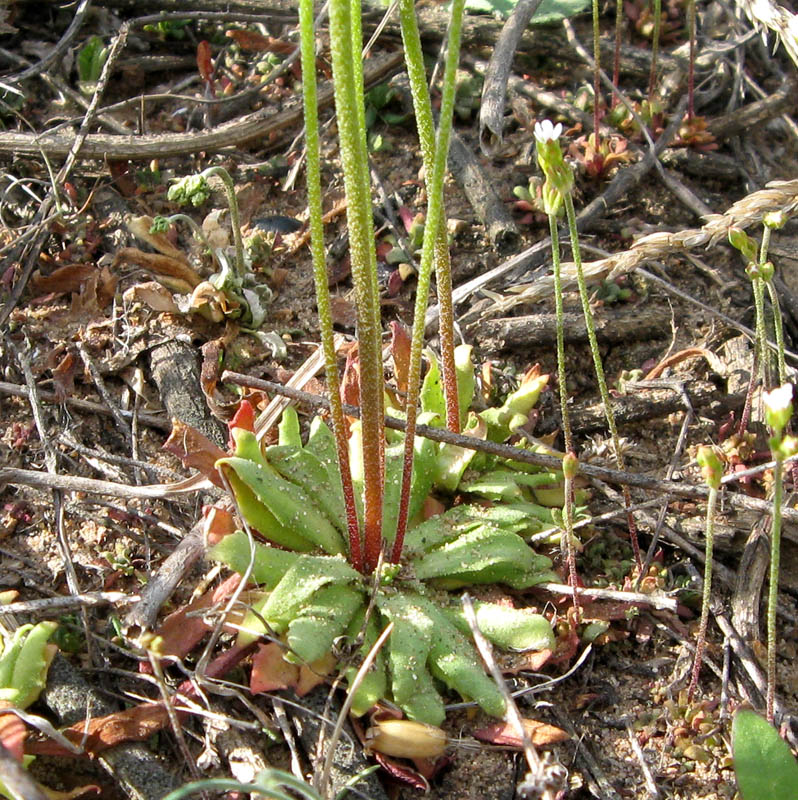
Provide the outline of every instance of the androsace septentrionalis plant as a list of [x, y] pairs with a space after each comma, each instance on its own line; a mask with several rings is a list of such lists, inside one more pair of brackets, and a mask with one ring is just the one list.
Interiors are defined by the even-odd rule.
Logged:
[[[543, 189], [544, 201], [548, 203], [548, 208], [558, 210], [561, 204], [565, 209], [577, 281], [590, 348], [605, 415], [612, 440], [618, 470], [624, 470], [625, 463], [602, 363], [582, 262], [576, 218], [572, 195], [574, 180], [573, 171], [565, 160], [559, 141], [561, 128], [545, 120], [536, 129], [538, 160], [546, 178]], [[635, 521], [630, 511], [631, 499], [628, 487], [624, 486], [623, 492], [632, 547], [638, 569], [643, 570]]]
[[[340, 636], [357, 643], [355, 656], [365, 657], [389, 623], [394, 628], [371, 668], [353, 692], [353, 713], [362, 714], [380, 700], [391, 700], [411, 719], [437, 726], [445, 716], [440, 682], [477, 703], [487, 713], [502, 716], [506, 703], [481, 663], [457, 600], [446, 593], [466, 586], [497, 583], [521, 590], [555, 577], [548, 557], [537, 554], [523, 537], [552, 528], [560, 537], [561, 518], [548, 505], [562, 506], [563, 470], [542, 470], [415, 435], [416, 424], [462, 427], [469, 436], [503, 443], [526, 421], [549, 377], [532, 367], [501, 405], [476, 413], [470, 411], [476, 387], [470, 346], [461, 345], [440, 360], [427, 351], [428, 369], [422, 384], [423, 321], [433, 264], [445, 273], [442, 191], [453, 105], [462, 0], [456, 0], [447, 56], [438, 134], [423, 136], [428, 200], [412, 342], [394, 325], [394, 361], [400, 391], [385, 391], [364, 119], [362, 81], [351, 57], [360, 41], [359, 13], [344, 0], [331, 2], [330, 21], [336, 104], [358, 322], [360, 419], [345, 421], [341, 400], [324, 259], [315, 93], [312, 0], [303, 0], [300, 10], [308, 150], [308, 181], [314, 273], [331, 405], [332, 431], [322, 419], [314, 418], [305, 437], [292, 407], [284, 412], [277, 445], [262, 449], [252, 430], [253, 413], [244, 410], [231, 424], [231, 453], [215, 461], [215, 468], [231, 491], [247, 531], [225, 532], [210, 554], [258, 585], [246, 595], [250, 611], [237, 621], [241, 646], [267, 635], [271, 643], [258, 645], [262, 664], [275, 657], [300, 668], [328, 658]], [[496, 646], [514, 649], [547, 649], [555, 643], [550, 621], [537, 613], [491, 603], [477, 603], [478, 627]], [[405, 417], [406, 437], [384, 427], [384, 414]], [[409, 51], [416, 47], [409, 3], [402, 11]], [[418, 90], [417, 114], [431, 124], [428, 93]], [[419, 50], [408, 58], [416, 67], [413, 81], [425, 80]], [[344, 665], [344, 675], [352, 685], [357, 669]], [[449, 504], [455, 492], [464, 502], [440, 513]], [[268, 543], [254, 542], [253, 533]]]

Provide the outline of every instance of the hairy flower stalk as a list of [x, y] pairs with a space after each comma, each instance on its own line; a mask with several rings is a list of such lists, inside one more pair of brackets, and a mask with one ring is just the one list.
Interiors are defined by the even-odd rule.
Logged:
[[596, 150], [598, 151], [599, 147], [600, 101], [600, 90], [601, 84], [600, 77], [601, 65], [600, 42], [599, 9], [599, 4], [598, 0], [592, 0], [593, 49], [594, 51], [594, 80], [593, 84], [594, 94], [594, 126], [593, 133]]
[[455, 98], [455, 79], [459, 55], [463, 13], [465, 0], [454, 0], [452, 4], [438, 133], [436, 138], [432, 174], [427, 177], [428, 208], [416, 294], [408, 376], [408, 398], [406, 406], [406, 427], [404, 451], [404, 461], [396, 532], [391, 557], [392, 563], [399, 563], [407, 527], [414, 452], [414, 447], [425, 322], [425, 315], [428, 299], [435, 246], [443, 218], [443, 184], [447, 161]]
[[767, 630], [768, 634], [767, 651], [767, 696], [766, 705], [768, 721], [772, 723], [774, 718], [776, 677], [777, 611], [778, 587], [780, 567], [780, 547], [782, 516], [781, 508], [783, 499], [783, 467], [785, 459], [798, 453], [798, 439], [791, 436], [784, 436], [784, 432], [791, 419], [793, 411], [792, 397], [793, 389], [792, 384], [786, 383], [763, 395], [766, 421], [772, 432], [769, 442], [774, 462], [773, 508], [771, 530], [771, 553], [768, 600]]
[[657, 67], [660, 40], [661, 20], [661, 0], [654, 0], [654, 26], [652, 36], [652, 41], [651, 64], [649, 79], [648, 96], [649, 101], [653, 100], [656, 85]]
[[[535, 131], [538, 159], [546, 177], [543, 189], [544, 203], [549, 208], [558, 208], [556, 198], [547, 199], [547, 195], [556, 195], [565, 208], [578, 287], [595, 371], [604, 409], [614, 448], [616, 463], [619, 470], [625, 470], [625, 462], [621, 448], [602, 363], [582, 263], [576, 221], [576, 215], [571, 194], [574, 181], [572, 170], [565, 160], [558, 140], [561, 130], [560, 126], [554, 127], [550, 121], [545, 120], [537, 126]], [[631, 499], [627, 486], [623, 491], [631, 542], [638, 569], [642, 569], [642, 562], [634, 519], [630, 511]]]
[[[360, 369], [359, 385], [362, 427], [362, 448], [364, 472], [368, 477], [364, 487], [364, 569], [368, 574], [376, 568], [382, 548], [382, 509], [384, 490], [384, 413], [381, 335], [374, 240], [365, 126], [362, 113], [357, 110], [364, 108], [362, 77], [359, 58], [352, 58], [356, 32], [360, 27], [358, 9], [345, 0], [332, 0], [330, 7], [330, 34], [336, 110], [347, 207], [347, 218], [358, 330]], [[360, 52], [360, 43], [358, 39], [356, 53]]]
[[697, 460], [709, 490], [706, 516], [705, 539], [705, 562], [701, 613], [690, 685], [688, 689], [688, 702], [692, 700], [698, 681], [703, 659], [706, 639], [711, 591], [715, 511], [723, 472], [723, 465], [716, 449], [710, 446], [702, 446], [697, 452]]
[[315, 39], [313, 25], [313, 0], [300, 0], [301, 51], [303, 76], [303, 94], [307, 159], [307, 186], [310, 215], [311, 251], [321, 340], [324, 352], [332, 423], [346, 509], [349, 544], [349, 559], [354, 568], [362, 572], [364, 567], [359, 524], [350, 467], [347, 433], [340, 391], [340, 386], [323, 237], [321, 176], [319, 146], [319, 134], [315, 64]]
[[[564, 199], [578, 286], [595, 370], [607, 422], [613, 443], [617, 468], [621, 471], [625, 471], [625, 461], [615, 420], [600, 354], [587, 287], [582, 266], [575, 212], [571, 195], [567, 194]], [[636, 525], [631, 510], [631, 496], [628, 486], [623, 485], [624, 504], [627, 511], [627, 520], [634, 557], [638, 569], [642, 571], [642, 563]]]
[[557, 152], [559, 148], [558, 139], [562, 132], [562, 124], [553, 125], [548, 119], [535, 125], [536, 146], [539, 164], [547, 177], [542, 191], [544, 207], [549, 220], [552, 253], [556, 324], [558, 383], [564, 442], [565, 457], [563, 462], [564, 484], [564, 543], [577, 620], [579, 616], [579, 607], [573, 535], [573, 480], [578, 470], [578, 462], [574, 451], [568, 404], [567, 378], [565, 362], [563, 298], [562, 294], [560, 249], [557, 219], [563, 208], [562, 195], [573, 187], [573, 176], [567, 171], [558, 171]]
[[777, 352], [778, 385], [783, 385], [786, 381], [785, 345], [784, 341], [783, 322], [779, 299], [772, 280], [774, 269], [772, 264], [767, 259], [772, 230], [780, 229], [788, 221], [785, 213], [772, 212], [764, 215], [763, 220], [763, 236], [759, 256], [760, 268], [767, 287], [773, 310], [775, 339]]
[[[454, 354], [454, 313], [452, 295], [451, 261], [446, 232], [445, 215], [443, 209], [434, 248], [434, 268], [436, 279], [439, 310], [439, 330], [441, 353], [441, 372], [446, 404], [446, 425], [449, 430], [459, 433], [461, 429], [461, 414], [459, 406]], [[400, 19], [407, 71], [410, 84], [425, 175], [430, 179], [434, 170], [435, 146], [435, 130], [416, 13], [413, 0], [401, 0], [399, 5]]]

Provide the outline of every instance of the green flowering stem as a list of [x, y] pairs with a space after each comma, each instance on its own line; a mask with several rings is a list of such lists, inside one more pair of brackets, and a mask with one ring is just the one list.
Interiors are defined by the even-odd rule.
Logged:
[[315, 36], [313, 24], [313, 0], [300, 0], [300, 18], [304, 113], [306, 135], [308, 201], [310, 214], [311, 252], [321, 341], [324, 352], [332, 423], [346, 512], [349, 544], [349, 559], [354, 568], [362, 573], [364, 566], [358, 518], [349, 460], [347, 433], [342, 403], [333, 328], [333, 322], [323, 239], [323, 221], [317, 92], [315, 65]]
[[563, 459], [564, 492], [563, 518], [565, 531], [565, 550], [569, 573], [569, 582], [573, 591], [573, 604], [575, 615], [575, 624], [580, 622], [580, 611], [574, 542], [574, 533], [573, 512], [574, 502], [573, 485], [579, 469], [579, 463], [577, 457], [572, 451], [568, 450]]
[[774, 287], [772, 280], [766, 278], [765, 282], [769, 295], [774, 315], [774, 321], [775, 337], [777, 352], [777, 367], [779, 384], [783, 384], [787, 379], [786, 375], [785, 346], [783, 328], [783, 317], [781, 312], [779, 299]]
[[723, 471], [722, 463], [716, 450], [709, 446], [703, 446], [698, 450], [697, 459], [709, 489], [709, 493], [706, 513], [705, 558], [701, 614], [691, 680], [688, 690], [688, 702], [691, 701], [697, 685], [702, 664], [706, 638], [711, 590], [713, 555], [714, 527], [715, 512]]
[[791, 419], [793, 411], [792, 397], [793, 389], [792, 384], [786, 383], [763, 395], [766, 421], [772, 432], [769, 444], [775, 464], [774, 471], [773, 508], [771, 530], [771, 553], [768, 602], [767, 630], [768, 634], [767, 657], [767, 694], [766, 705], [768, 721], [772, 723], [774, 716], [776, 677], [776, 638], [778, 587], [780, 564], [780, 546], [782, 519], [783, 485], [783, 468], [784, 460], [798, 452], [798, 440], [791, 436], [784, 436], [784, 432]]
[[773, 265], [767, 259], [772, 230], [784, 224], [779, 216], [771, 215], [765, 215], [762, 241], [759, 253], [759, 266], [760, 276], [766, 285], [774, 315], [774, 329], [777, 352], [778, 385], [783, 385], [786, 381], [786, 366], [784, 353], [785, 347], [783, 329], [783, 319], [779, 300], [772, 281], [774, 270]]
[[780, 547], [782, 515], [781, 510], [783, 495], [783, 458], [780, 446], [774, 446], [776, 437], [770, 440], [775, 462], [774, 471], [773, 507], [771, 530], [771, 551], [768, 602], [767, 633], [768, 637], [767, 648], [767, 689], [766, 710], [768, 722], [773, 723], [774, 715], [776, 676], [776, 638], [778, 586], [780, 567]]
[[758, 265], [754, 263], [749, 263], [746, 272], [751, 280], [754, 298], [755, 310], [755, 325], [756, 345], [759, 355], [760, 368], [762, 375], [763, 385], [767, 385], [768, 363], [768, 347], [765, 320], [764, 297], [764, 285]]
[[694, 100], [695, 71], [694, 67], [695, 61], [696, 19], [696, 7], [695, 0], [688, 0], [687, 14], [688, 22], [689, 50], [688, 73], [688, 107], [687, 114], [688, 120], [692, 121], [695, 115]]
[[599, 8], [599, 4], [598, 0], [592, 0], [593, 50], [594, 48], [594, 80], [593, 84], [594, 94], [594, 128], [593, 133], [596, 150], [599, 150], [600, 100], [600, 72], [601, 68], [600, 37]]
[[228, 203], [236, 255], [235, 266], [237, 279], [242, 281], [246, 273], [246, 268], [244, 258], [244, 247], [241, 230], [239, 207], [235, 193], [235, 186], [229, 173], [225, 168], [218, 166], [210, 166], [201, 173], [201, 177], [206, 178], [212, 176], [220, 177], [224, 187]]
[[[451, 262], [444, 216], [443, 209], [434, 248], [434, 261], [439, 309], [439, 331], [441, 351], [441, 373], [446, 403], [446, 425], [449, 430], [459, 434], [461, 427], [461, 416], [459, 406], [454, 355], [454, 312], [452, 298]], [[425, 175], [430, 179], [434, 171], [435, 145], [435, 130], [417, 19], [413, 0], [401, 0], [399, 7], [400, 19], [407, 71], [410, 84]], [[428, 185], [428, 198], [432, 188]]]
[[658, 55], [659, 51], [661, 20], [661, 0], [654, 0], [654, 25], [652, 37], [651, 65], [649, 79], [648, 97], [649, 101], [653, 100], [656, 83]]
[[613, 70], [612, 83], [615, 90], [612, 96], [611, 106], [613, 110], [620, 100], [617, 91], [620, 79], [620, 54], [622, 41], [623, 25], [625, 18], [623, 6], [623, 0], [616, 0], [615, 30]]
[[[563, 196], [579, 290], [589, 342], [602, 401], [615, 452], [617, 468], [621, 471], [625, 471], [625, 463], [602, 363], [582, 263], [575, 212], [570, 192]], [[624, 485], [623, 492], [632, 547], [638, 569], [642, 571], [642, 563], [635, 521], [629, 509], [631, 505], [631, 497], [628, 487]]]
[[382, 547], [382, 511], [384, 479], [384, 408], [380, 311], [376, 272], [376, 260], [364, 113], [364, 100], [359, 53], [362, 44], [354, 36], [360, 30], [359, 7], [345, 0], [332, 0], [330, 7], [330, 35], [336, 110], [339, 132], [340, 151], [347, 205], [347, 222], [357, 318], [360, 366], [359, 385], [362, 427], [362, 449], [364, 472], [368, 477], [364, 487], [364, 570], [370, 574], [377, 565]]
[[408, 373], [408, 397], [406, 407], [406, 428], [404, 450], [404, 461], [397, 526], [391, 557], [392, 563], [398, 563], [402, 550], [407, 525], [411, 486], [418, 399], [419, 395], [426, 308], [428, 299], [435, 247], [443, 220], [443, 184], [448, 155], [449, 143], [456, 90], [455, 81], [459, 56], [463, 13], [465, 0], [453, 0], [451, 12], [438, 133], [436, 138], [432, 173], [427, 182], [428, 207], [415, 301], [413, 330], [411, 336], [411, 349]]
[[565, 361], [564, 334], [564, 315], [562, 291], [560, 247], [556, 215], [548, 214], [549, 220], [552, 254], [555, 304], [558, 377], [558, 383], [565, 452], [569, 453], [573, 451], [573, 441], [568, 406], [567, 377]]

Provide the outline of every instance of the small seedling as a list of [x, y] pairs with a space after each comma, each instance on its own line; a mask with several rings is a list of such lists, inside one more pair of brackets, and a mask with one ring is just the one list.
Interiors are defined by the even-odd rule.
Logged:
[[102, 39], [98, 36], [92, 36], [77, 54], [77, 64], [79, 84], [81, 91], [89, 94], [93, 93], [95, 86], [101, 75], [109, 53], [109, 48], [105, 46]]

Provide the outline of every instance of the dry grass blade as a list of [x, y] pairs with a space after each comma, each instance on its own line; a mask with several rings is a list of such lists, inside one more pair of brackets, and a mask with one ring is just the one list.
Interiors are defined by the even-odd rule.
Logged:
[[[782, 211], [791, 217], [798, 208], [798, 180], [770, 182], [765, 189], [751, 194], [735, 203], [723, 214], [709, 215], [704, 227], [676, 232], [658, 232], [643, 237], [634, 243], [628, 250], [597, 261], [586, 262], [583, 266], [588, 281], [612, 280], [633, 270], [649, 259], [660, 259], [672, 253], [704, 246], [711, 246], [727, 237], [729, 230], [734, 227], [743, 229], [760, 222], [766, 213]], [[522, 303], [533, 303], [550, 296], [553, 291], [553, 277], [547, 276], [532, 284], [515, 286], [511, 290], [514, 294], [501, 299], [488, 311], [491, 315], [505, 312]], [[565, 262], [562, 266], [564, 287], [574, 284], [576, 275], [574, 265]]]
[[563, 790], [567, 773], [564, 767], [547, 756], [542, 758], [537, 752], [531, 740], [515, 701], [492, 654], [492, 647], [479, 629], [472, 601], [469, 595], [465, 594], [462, 598], [463, 610], [479, 653], [506, 702], [506, 717], [513, 725], [522, 743], [529, 769], [519, 790], [519, 795], [534, 800], [553, 800]]

